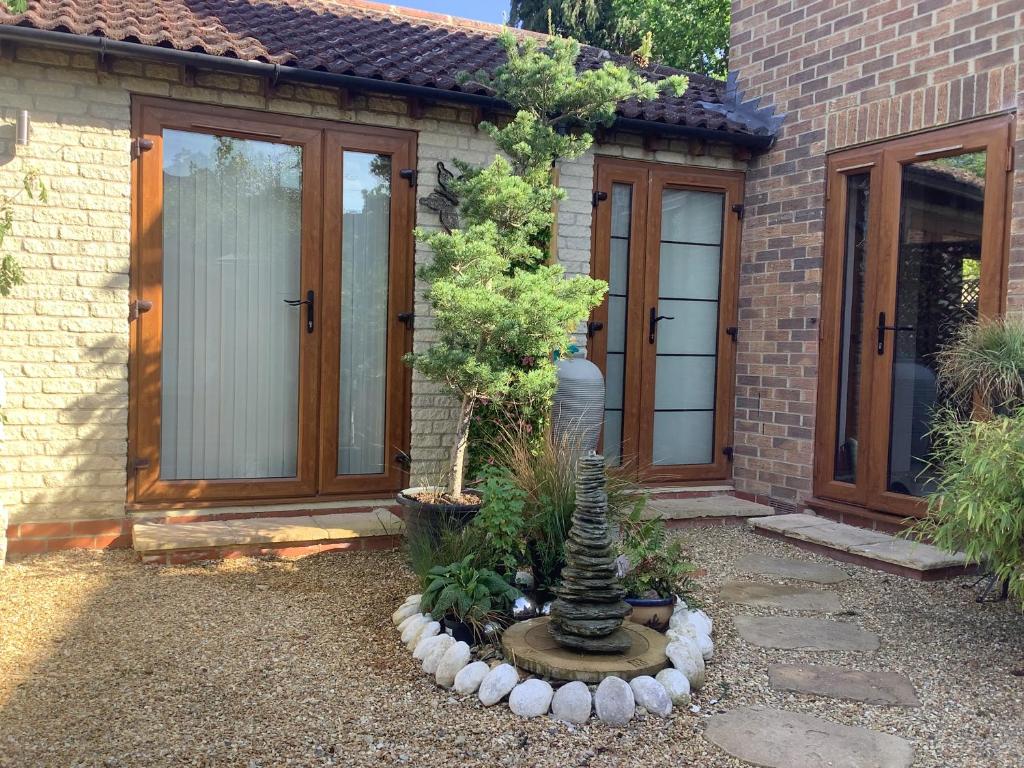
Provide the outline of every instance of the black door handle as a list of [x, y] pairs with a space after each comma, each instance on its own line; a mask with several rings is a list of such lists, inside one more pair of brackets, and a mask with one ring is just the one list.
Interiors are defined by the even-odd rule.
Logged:
[[884, 354], [885, 348], [885, 332], [888, 331], [898, 332], [903, 331], [913, 331], [915, 326], [909, 325], [904, 326], [892, 325], [893, 326], [886, 325], [886, 316], [885, 312], [880, 312], [878, 317], [877, 334], [877, 354], [880, 355]]
[[649, 343], [654, 344], [656, 341], [656, 331], [657, 323], [662, 320], [674, 320], [674, 316], [657, 315], [656, 307], [651, 307], [649, 314]]
[[307, 307], [307, 314], [306, 327], [307, 333], [313, 333], [314, 329], [315, 307], [315, 294], [313, 290], [307, 291], [305, 300], [298, 299], [294, 300], [283, 300], [288, 306], [296, 307], [304, 305]]

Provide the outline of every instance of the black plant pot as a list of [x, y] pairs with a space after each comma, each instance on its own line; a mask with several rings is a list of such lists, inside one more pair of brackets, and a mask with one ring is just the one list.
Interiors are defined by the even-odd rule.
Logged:
[[[437, 542], [445, 530], [457, 530], [465, 526], [478, 512], [482, 501], [474, 504], [459, 504], [427, 503], [415, 498], [414, 493], [434, 490], [429, 488], [409, 488], [397, 494], [396, 499], [401, 507], [407, 535], [410, 539], [419, 540], [423, 537], [428, 537], [433, 542]], [[472, 489], [465, 489], [464, 493], [480, 497], [479, 493]]]
[[477, 645], [479, 640], [470, 625], [458, 620], [449, 617], [445, 617], [442, 622], [444, 627], [455, 640], [465, 642], [471, 646]]

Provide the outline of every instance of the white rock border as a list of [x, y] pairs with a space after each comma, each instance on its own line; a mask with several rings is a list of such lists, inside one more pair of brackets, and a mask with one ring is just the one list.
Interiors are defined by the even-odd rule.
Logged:
[[[423, 671], [434, 678], [437, 686], [467, 695], [477, 695], [484, 707], [507, 701], [514, 713], [525, 718], [552, 715], [551, 703], [557, 694], [546, 681], [532, 676], [521, 682], [519, 670], [506, 662], [492, 668], [483, 661], [473, 661], [471, 650], [465, 643], [456, 641], [442, 629], [440, 623], [420, 610], [422, 595], [416, 594], [406, 599], [391, 616], [402, 640], [417, 661], [422, 660]], [[705, 664], [712, 659], [714, 651], [712, 619], [703, 611], [691, 609], [679, 598], [670, 621], [667, 654], [672, 665], [654, 678], [647, 677], [634, 686], [616, 677], [611, 678], [620, 682], [601, 687], [602, 705], [598, 711], [614, 712], [607, 724], [619, 726], [627, 724], [642, 701], [657, 702], [657, 711], [650, 714], [659, 717], [670, 716], [673, 706], [689, 705], [690, 693], [703, 687], [706, 676]], [[578, 711], [572, 722], [582, 724], [595, 714], [597, 696], [591, 695], [591, 713], [584, 719]], [[622, 696], [622, 702], [608, 701], [608, 696]], [[643, 693], [634, 699], [634, 691]]]

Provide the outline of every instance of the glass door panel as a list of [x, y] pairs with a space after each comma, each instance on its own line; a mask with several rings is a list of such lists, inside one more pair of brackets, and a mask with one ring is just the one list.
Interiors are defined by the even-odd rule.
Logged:
[[715, 390], [718, 350], [719, 306], [724, 200], [723, 193], [665, 188], [662, 194], [656, 311], [651, 309], [649, 341], [655, 343], [652, 465], [698, 465], [713, 463], [715, 440]]
[[604, 455], [610, 466], [622, 465], [622, 458], [625, 369], [627, 329], [627, 305], [629, 293], [630, 252], [633, 198], [633, 186], [628, 184], [617, 183], [612, 185], [611, 200], [611, 227], [610, 231], [606, 333], [607, 342], [605, 365], [606, 388], [603, 445]]
[[907, 164], [902, 167], [895, 315], [891, 318], [880, 314], [878, 324], [880, 354], [884, 344], [892, 344], [892, 356], [889, 457], [886, 487], [889, 492], [921, 497], [935, 488], [929, 470], [931, 417], [942, 401], [936, 382], [935, 354], [952, 340], [959, 326], [978, 317], [985, 191], [986, 152], [979, 151], [928, 161]]
[[391, 196], [391, 160], [390, 156], [348, 151], [343, 154], [340, 374], [339, 378], [338, 475], [383, 473], [385, 464], [385, 409], [387, 393], [388, 279], [389, 272]]
[[297, 468], [300, 330], [296, 309], [284, 303], [300, 295], [301, 255], [302, 149], [296, 146], [168, 129], [163, 139], [163, 313], [161, 375], [160, 479], [165, 480], [207, 480], [296, 477]]
[[868, 207], [870, 180], [870, 173], [860, 173], [846, 177], [846, 200], [842, 286], [842, 299], [836, 411], [836, 432], [833, 471], [833, 480], [852, 484], [856, 482], [860, 439], [859, 424], [861, 415], [860, 400], [862, 376], [862, 349], [865, 302], [866, 261], [868, 234]]

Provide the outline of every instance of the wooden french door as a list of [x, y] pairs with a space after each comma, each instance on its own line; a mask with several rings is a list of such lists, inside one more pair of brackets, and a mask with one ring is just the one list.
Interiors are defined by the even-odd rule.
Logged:
[[742, 174], [598, 157], [595, 202], [593, 276], [609, 281], [609, 297], [595, 312], [589, 327], [591, 357], [606, 374], [606, 404], [602, 449], [609, 462], [634, 468], [640, 480], [656, 482], [724, 479], [729, 473], [733, 386], [739, 222], [735, 207], [742, 203]]
[[926, 510], [921, 498], [935, 487], [929, 469], [931, 415], [943, 402], [935, 377], [935, 356], [964, 322], [998, 315], [1004, 306], [1007, 240], [1007, 215], [1013, 132], [1010, 117], [1000, 117], [837, 153], [829, 157], [826, 233], [814, 479], [814, 495], [901, 516], [921, 516]]
[[374, 493], [402, 487], [408, 438], [408, 374], [400, 359], [410, 344], [409, 325], [398, 318], [411, 307], [413, 189], [399, 174], [415, 164], [415, 142], [413, 134], [142, 98], [135, 103], [136, 168], [131, 327], [133, 352], [129, 417], [132, 500], [139, 503], [207, 502], [311, 497], [323, 494]]

